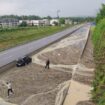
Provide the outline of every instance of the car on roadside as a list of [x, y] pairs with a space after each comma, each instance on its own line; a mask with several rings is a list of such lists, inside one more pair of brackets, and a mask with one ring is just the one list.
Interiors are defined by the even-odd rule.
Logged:
[[32, 62], [32, 58], [31, 58], [27, 56], [26, 55], [23, 59], [26, 65], [27, 64], [28, 64]]
[[23, 59], [18, 59], [17, 63], [16, 61], [16, 66], [18, 67], [25, 66], [25, 63]]
[[17, 67], [26, 66], [24, 65], [28, 64], [32, 62], [32, 58], [31, 58], [27, 56], [24, 57], [17, 60], [16, 65]]

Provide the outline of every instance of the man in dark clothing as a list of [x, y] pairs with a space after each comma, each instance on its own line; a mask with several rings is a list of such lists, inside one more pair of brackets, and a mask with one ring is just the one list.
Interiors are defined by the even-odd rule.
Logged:
[[49, 58], [46, 62], [45, 68], [48, 68], [49, 70], [50, 66], [49, 68], [50, 62]]

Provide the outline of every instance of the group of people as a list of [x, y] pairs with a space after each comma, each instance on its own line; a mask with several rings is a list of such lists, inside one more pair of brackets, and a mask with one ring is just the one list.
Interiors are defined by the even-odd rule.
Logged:
[[[4, 85], [6, 85], [8, 90], [7, 91], [8, 96], [9, 98], [10, 94], [14, 94], [14, 93], [11, 82], [6, 82], [6, 84]], [[49, 58], [46, 62], [45, 67], [45, 69], [50, 69], [50, 62]]]

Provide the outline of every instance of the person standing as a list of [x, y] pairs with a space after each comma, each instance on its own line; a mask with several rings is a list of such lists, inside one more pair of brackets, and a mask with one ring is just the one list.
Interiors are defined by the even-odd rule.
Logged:
[[49, 58], [46, 62], [45, 68], [49, 69], [50, 67], [50, 62]]
[[10, 93], [14, 94], [14, 92], [12, 88], [11, 82], [7, 82], [6, 84], [8, 89], [8, 98], [10, 95]]

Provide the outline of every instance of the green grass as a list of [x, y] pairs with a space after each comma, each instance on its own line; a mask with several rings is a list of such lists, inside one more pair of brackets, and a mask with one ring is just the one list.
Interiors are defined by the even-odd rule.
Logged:
[[1, 29], [0, 32], [0, 51], [2, 51], [9, 48], [14, 47], [18, 45], [19, 45], [35, 40], [45, 37], [60, 31], [63, 30], [69, 26], [62, 27], [58, 26], [49, 26], [47, 27], [38, 27], [40, 28], [36, 27], [31, 27], [23, 28], [7, 29]]
[[102, 20], [101, 20], [99, 24], [97, 24], [93, 33], [92, 40], [93, 38], [94, 50], [94, 57], [96, 65], [95, 76], [93, 84], [93, 88], [92, 93], [93, 97], [92, 97], [94, 101], [96, 104], [97, 105], [105, 105], [105, 19], [104, 19]]

